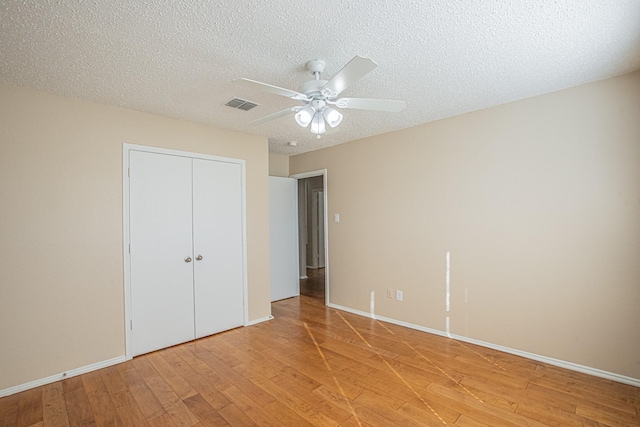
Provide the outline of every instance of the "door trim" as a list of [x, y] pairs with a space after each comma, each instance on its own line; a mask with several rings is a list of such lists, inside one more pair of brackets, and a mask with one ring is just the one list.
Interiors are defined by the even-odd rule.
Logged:
[[123, 143], [123, 249], [124, 271], [124, 318], [125, 340], [125, 357], [127, 361], [133, 358], [132, 308], [131, 281], [131, 266], [129, 248], [130, 240], [129, 225], [129, 215], [130, 211], [129, 200], [130, 196], [129, 189], [129, 164], [131, 151], [136, 151], [177, 156], [239, 164], [241, 168], [242, 238], [243, 292], [243, 326], [249, 325], [248, 302], [247, 259], [246, 212], [246, 171], [245, 160], [184, 151], [147, 146], [127, 143]]
[[317, 170], [295, 174], [291, 174], [290, 177], [298, 180], [311, 177], [322, 176], [323, 178], [324, 212], [325, 212], [324, 219], [324, 229], [325, 273], [325, 305], [330, 305], [330, 284], [329, 273], [330, 269], [329, 250], [329, 225], [328, 220], [329, 216], [328, 195], [328, 173], [327, 169]]
[[[324, 201], [322, 202], [322, 224], [318, 220], [318, 210], [319, 206], [318, 193], [322, 193], [322, 199], [324, 200], [324, 194], [322, 189], [314, 189], [311, 191], [312, 199], [312, 205], [314, 208], [312, 214], [312, 223], [311, 227], [312, 231], [312, 239], [313, 243], [312, 245], [313, 268], [325, 268], [325, 262], [324, 253], [322, 253], [322, 264], [320, 260], [321, 253], [318, 249], [320, 245], [319, 237], [320, 233], [318, 233], [320, 226], [322, 225], [322, 233], [324, 240], [324, 218], [326, 215]], [[322, 241], [322, 252], [324, 252], [324, 241]]]

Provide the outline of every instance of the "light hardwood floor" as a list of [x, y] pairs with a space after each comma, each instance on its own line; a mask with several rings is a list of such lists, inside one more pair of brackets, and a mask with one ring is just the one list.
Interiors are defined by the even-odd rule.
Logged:
[[199, 425], [270, 426], [342, 425], [347, 426], [601, 426], [639, 425], [640, 389], [539, 363], [522, 358], [326, 308], [319, 300], [304, 296], [273, 303], [274, 320], [250, 327], [238, 329], [135, 358], [128, 362], [0, 399], [0, 426], [64, 426], [68, 425], [183, 426]]
[[325, 297], [325, 268], [313, 269], [308, 268], [306, 271], [307, 279], [300, 279], [300, 294], [303, 295], [319, 299], [324, 301]]

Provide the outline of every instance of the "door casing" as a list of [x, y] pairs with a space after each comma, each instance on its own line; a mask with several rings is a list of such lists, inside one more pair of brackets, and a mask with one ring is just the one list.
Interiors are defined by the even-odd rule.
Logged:
[[330, 278], [329, 239], [328, 230], [329, 232], [328, 221], [329, 213], [328, 196], [328, 176], [327, 169], [321, 169], [323, 170], [318, 170], [289, 175], [291, 178], [300, 179], [309, 178], [319, 176], [323, 177], [324, 216], [324, 247], [325, 269], [325, 305], [330, 304]]

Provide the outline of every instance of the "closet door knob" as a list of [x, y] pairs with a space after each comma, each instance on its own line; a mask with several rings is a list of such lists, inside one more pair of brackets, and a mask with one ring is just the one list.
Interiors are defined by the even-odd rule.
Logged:
[[201, 255], [197, 255], [195, 259], [198, 261], [202, 260], [203, 258], [203, 256]]
[[185, 257], [184, 260], [186, 263], [190, 263], [192, 260], [192, 258], [190, 257]]

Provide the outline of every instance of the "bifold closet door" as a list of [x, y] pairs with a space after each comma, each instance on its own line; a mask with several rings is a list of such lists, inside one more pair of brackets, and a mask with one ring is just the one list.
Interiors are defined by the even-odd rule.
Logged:
[[209, 335], [243, 325], [243, 285], [242, 190], [242, 173], [240, 164], [198, 159], [193, 159], [193, 229], [194, 249], [195, 329], [197, 338]]
[[133, 348], [134, 356], [194, 339], [194, 315], [192, 219], [192, 158], [144, 152], [132, 151], [130, 155], [130, 194], [129, 213], [130, 217], [131, 289]]

